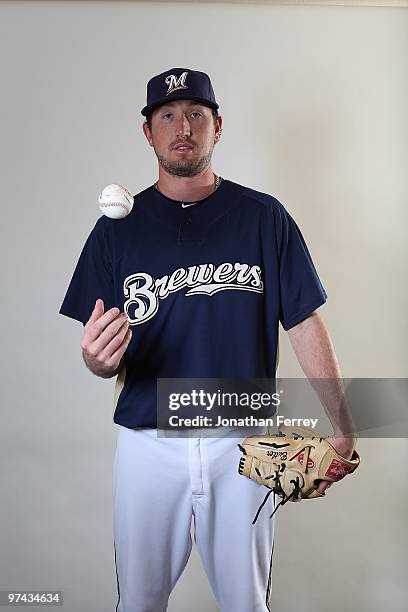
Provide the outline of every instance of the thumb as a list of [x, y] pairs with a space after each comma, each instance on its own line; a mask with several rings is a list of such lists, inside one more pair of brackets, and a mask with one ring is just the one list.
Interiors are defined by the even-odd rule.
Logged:
[[95, 303], [95, 305], [90, 318], [88, 322], [93, 322], [99, 318], [104, 314], [104, 304], [103, 300], [98, 298]]

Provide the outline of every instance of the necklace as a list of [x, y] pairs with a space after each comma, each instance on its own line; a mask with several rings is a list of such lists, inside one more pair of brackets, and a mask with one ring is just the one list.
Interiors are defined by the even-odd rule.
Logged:
[[[218, 188], [222, 180], [222, 176], [218, 176], [214, 173], [213, 172], [214, 178], [214, 183], [212, 193], [216, 191]], [[187, 203], [181, 202], [182, 205], [185, 205], [190, 206], [195, 204], [198, 202], [193, 202]], [[158, 187], [158, 181], [156, 181], [153, 185], [155, 189], [161, 193]]]

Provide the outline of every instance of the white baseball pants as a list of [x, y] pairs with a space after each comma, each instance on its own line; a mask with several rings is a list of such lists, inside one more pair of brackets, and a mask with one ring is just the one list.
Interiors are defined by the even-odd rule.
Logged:
[[249, 431], [237, 430], [238, 438], [158, 438], [156, 429], [133, 429], [119, 426], [113, 470], [113, 502], [115, 555], [119, 598], [116, 612], [166, 612], [170, 594], [187, 563], [192, 547], [190, 528], [194, 516], [194, 540], [215, 597], [222, 612], [267, 612], [266, 598], [273, 540], [274, 520], [268, 519], [273, 509], [273, 496], [270, 496], [255, 525], [251, 523], [268, 489], [238, 474], [237, 468], [241, 454], [236, 445], [247, 435], [265, 433], [258, 429]]

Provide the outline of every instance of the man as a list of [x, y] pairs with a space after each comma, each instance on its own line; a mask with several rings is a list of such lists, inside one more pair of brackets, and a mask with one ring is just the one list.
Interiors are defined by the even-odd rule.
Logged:
[[[327, 298], [299, 229], [277, 199], [214, 175], [211, 154], [222, 133], [222, 121], [209, 77], [203, 72], [174, 68], [154, 77], [148, 82], [143, 131], [159, 162], [158, 182], [134, 196], [133, 212], [121, 221], [100, 217], [86, 242], [60, 312], [86, 325], [81, 345], [84, 362], [93, 373], [106, 379], [117, 375], [114, 422], [119, 426], [113, 478], [115, 551], [119, 597], [117, 612], [161, 612], [167, 609], [168, 598], [188, 560], [191, 549], [190, 527], [193, 515], [195, 542], [213, 591], [222, 612], [265, 612], [268, 608], [270, 559], [273, 537], [273, 523], [265, 512], [254, 527], [250, 522], [264, 495], [264, 489], [237, 474], [238, 451], [235, 445], [246, 433], [237, 431], [238, 438], [157, 438], [156, 381], [160, 378], [275, 378], [279, 320], [287, 332], [302, 368], [308, 377], [337, 379], [341, 376], [329, 334], [317, 310]], [[354, 442], [344, 436], [340, 424], [346, 411], [340, 400], [326, 406], [335, 429], [334, 447], [345, 457], [352, 456]], [[322, 481], [317, 489], [323, 493], [329, 483]]]

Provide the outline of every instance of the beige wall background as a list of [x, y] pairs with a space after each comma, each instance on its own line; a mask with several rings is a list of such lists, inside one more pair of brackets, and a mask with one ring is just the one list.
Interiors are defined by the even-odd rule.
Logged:
[[[342, 6], [265, 3], [57, 2], [0, 2], [1, 129], [2, 207], [1, 243], [2, 271], [2, 422], [0, 433], [1, 522], [0, 589], [64, 589], [64, 612], [98, 612], [115, 609], [116, 594], [111, 527], [111, 467], [117, 430], [112, 425], [113, 382], [93, 378], [82, 365], [79, 349], [82, 327], [56, 314], [83, 244], [98, 216], [97, 195], [108, 182], [123, 183], [136, 192], [156, 180], [156, 163], [141, 131], [146, 82], [155, 73], [178, 66], [202, 69], [211, 75], [224, 119], [223, 137], [215, 152], [215, 170], [223, 176], [278, 197], [301, 226], [330, 299], [322, 311], [332, 335], [345, 377], [407, 377], [406, 313], [408, 104], [408, 11], [403, 8], [358, 6], [354, 1]], [[377, 612], [407, 610], [406, 495], [398, 466], [406, 465], [408, 456], [406, 439], [361, 439], [359, 447], [364, 460], [358, 473], [328, 493], [327, 499], [283, 508], [278, 517], [274, 562], [274, 610]], [[216, 606], [195, 552], [171, 599], [169, 612], [216, 612]], [[286, 337], [282, 332], [280, 376], [302, 376]]]

